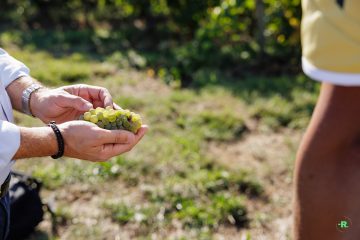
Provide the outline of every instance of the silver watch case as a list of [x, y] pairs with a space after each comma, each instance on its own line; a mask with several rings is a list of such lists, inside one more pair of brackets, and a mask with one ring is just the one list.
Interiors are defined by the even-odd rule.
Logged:
[[22, 96], [22, 109], [23, 113], [27, 114], [28, 115], [33, 116], [30, 110], [30, 100], [31, 94], [42, 87], [43, 86], [41, 86], [37, 84], [33, 84], [31, 85], [23, 91]]

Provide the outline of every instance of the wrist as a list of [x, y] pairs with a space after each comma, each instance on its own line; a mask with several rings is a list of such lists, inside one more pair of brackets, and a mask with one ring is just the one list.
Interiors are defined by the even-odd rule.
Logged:
[[47, 89], [43, 87], [42, 87], [38, 89], [31, 94], [29, 100], [29, 109], [31, 114], [35, 117], [39, 118], [40, 114], [40, 109], [38, 108], [40, 105], [41, 100], [41, 96], [43, 92], [47, 91]]
[[20, 127], [20, 146], [17, 152], [14, 157], [14, 159], [28, 158], [35, 157], [41, 157], [50, 156], [54, 154], [58, 151], [58, 148], [55, 134], [54, 133], [51, 128], [47, 127], [40, 127], [32, 128]]
[[54, 132], [51, 128], [52, 127], [44, 127], [44, 140], [45, 138], [48, 142], [48, 150], [46, 155], [49, 156], [51, 156], [57, 153], [58, 151], [58, 145], [55, 133]]
[[48, 125], [53, 131], [56, 137], [57, 144], [58, 146], [58, 150], [56, 154], [51, 155], [51, 156], [53, 159], [57, 159], [63, 156], [64, 154], [64, 139], [60, 130], [56, 124], [56, 122], [54, 121], [50, 121], [50, 123]]

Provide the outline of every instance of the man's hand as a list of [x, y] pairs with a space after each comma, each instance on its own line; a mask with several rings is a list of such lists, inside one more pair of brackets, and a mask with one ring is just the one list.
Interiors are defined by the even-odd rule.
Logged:
[[91, 108], [113, 106], [112, 98], [108, 90], [104, 88], [82, 84], [74, 85], [62, 87], [55, 89], [41, 89], [33, 93], [30, 100], [30, 109], [34, 116], [38, 117], [40, 119], [45, 123], [49, 123], [52, 119], [58, 123], [62, 123], [68, 121], [75, 120], [83, 113], [87, 111]]
[[147, 131], [147, 126], [142, 126], [136, 134], [123, 130], [108, 130], [99, 128], [98, 126], [92, 123], [80, 121], [71, 121], [58, 125], [58, 126], [63, 136], [65, 144], [65, 150], [64, 155], [66, 156], [93, 161], [105, 161], [112, 157], [129, 151], [137, 144]]
[[[139, 130], [137, 134], [122, 130], [112, 130], [112, 131], [99, 128], [95, 124], [83, 121], [71, 121], [58, 125], [58, 127], [61, 132], [65, 142], [64, 155], [70, 157], [93, 161], [105, 161], [112, 157], [129, 151], [137, 144], [147, 131], [147, 126], [142, 126]], [[53, 130], [49, 127], [27, 128], [20, 127], [21, 138], [20, 136], [21, 143], [19, 148], [13, 159], [48, 156], [53, 155], [58, 151], [57, 141]]]

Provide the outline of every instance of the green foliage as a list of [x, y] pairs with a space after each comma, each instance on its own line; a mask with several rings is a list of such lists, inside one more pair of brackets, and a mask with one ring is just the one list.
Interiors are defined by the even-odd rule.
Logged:
[[120, 97], [116, 100], [115, 100], [119, 105], [120, 106], [124, 109], [130, 109], [135, 111], [138, 110], [146, 104], [143, 98], [136, 97], [130, 96], [122, 96], [124, 97]]
[[122, 180], [129, 185], [134, 186], [138, 185], [139, 177], [142, 173], [142, 169], [146, 167], [146, 164], [141, 166], [138, 161], [126, 159], [120, 156], [119, 157], [112, 159], [109, 161], [100, 163], [95, 166], [92, 171], [93, 176], [102, 179], [115, 179], [121, 175]]
[[225, 224], [234, 225], [238, 227], [243, 227], [247, 222], [246, 211], [243, 198], [230, 196], [225, 194], [217, 194], [212, 197], [210, 203], [201, 203], [201, 202], [188, 199], [183, 199], [177, 202], [173, 209], [161, 209], [158, 204], [154, 203], [147, 206], [137, 206], [132, 204], [118, 203], [109, 203], [105, 202], [104, 207], [109, 210], [113, 220], [123, 225], [130, 223], [138, 223], [149, 226], [157, 221], [162, 221], [171, 222], [172, 219], [178, 219], [183, 223], [184, 227], [191, 228], [200, 229], [204, 227], [212, 228], [217, 227], [221, 224]]
[[105, 207], [111, 209], [112, 213], [112, 218], [116, 221], [117, 221], [121, 224], [125, 224], [132, 220], [134, 220], [133, 219], [135, 215], [135, 210], [123, 203], [115, 205], [108, 204], [105, 204]]
[[252, 116], [263, 121], [267, 125], [273, 129], [278, 129], [281, 127], [300, 128], [305, 128], [309, 122], [311, 114], [315, 106], [316, 102], [317, 96], [312, 93], [299, 91], [300, 90], [295, 89], [288, 98], [283, 97], [280, 95], [276, 94], [270, 99], [258, 98], [252, 107], [251, 114], [252, 112]]
[[203, 111], [197, 115], [193, 121], [193, 125], [198, 126], [198, 130], [201, 131], [205, 138], [209, 140], [230, 140], [240, 136], [247, 130], [247, 128], [242, 118], [234, 116], [231, 112], [225, 112], [221, 111], [219, 112]]
[[[57, 0], [53, 1], [33, 0], [35, 1], [16, 0], [2, 2], [0, 9], [4, 14], [0, 16], [0, 29], [22, 29], [11, 36], [5, 35], [0, 38], [2, 43], [9, 42], [9, 37], [20, 44], [49, 50], [57, 55], [62, 55], [73, 52], [81, 52], [97, 57], [106, 55], [123, 67], [132, 66], [141, 69], [147, 67], [153, 68], [157, 74], [167, 82], [181, 82], [181, 86], [200, 85], [218, 81], [218, 75], [225, 73], [232, 76], [240, 76], [245, 72], [281, 73], [298, 71], [300, 55], [299, 33], [301, 12], [300, 0], [260, 1], [263, 6], [257, 6], [253, 0], [208, 0], [204, 1], [176, 0], [147, 1], [139, 0], [104, 1], [98, 0], [87, 2], [77, 0], [63, 1]], [[78, 71], [77, 66], [72, 66], [71, 74], [60, 76], [70, 83], [76, 78], [85, 79], [89, 74]], [[263, 7], [264, 11], [259, 15], [256, 10]], [[45, 77], [43, 73], [38, 77]]]
[[190, 200], [185, 200], [181, 202], [176, 205], [178, 211], [174, 213], [175, 217], [180, 219], [184, 222], [185, 226], [192, 228], [200, 228], [206, 226], [211, 228], [217, 226], [222, 223], [226, 223], [233, 224], [239, 227], [243, 227], [243, 226], [247, 221], [246, 212], [242, 198], [231, 197], [223, 194], [213, 196], [211, 204], [197, 204]]
[[64, 184], [65, 178], [67, 174], [65, 172], [67, 171], [63, 168], [59, 168], [55, 165], [51, 165], [53, 166], [48, 166], [45, 168], [38, 168], [35, 172], [34, 170], [33, 175], [34, 177], [39, 179], [43, 182], [44, 186], [50, 189], [55, 189], [63, 184]]
[[[166, 180], [165, 187], [149, 191], [148, 194], [152, 203], [155, 204], [160, 203], [160, 205], [166, 207], [166, 217], [173, 219], [173, 218], [181, 220], [184, 225], [190, 228], [200, 228], [205, 227], [212, 228], [216, 228], [221, 224], [227, 224], [234, 225], [238, 227], [243, 227], [248, 220], [246, 214], [246, 210], [243, 197], [238, 196], [240, 191], [245, 190], [244, 186], [247, 186], [248, 193], [252, 192], [258, 194], [262, 194], [262, 188], [252, 179], [245, 180], [243, 177], [239, 177], [232, 173], [222, 170], [208, 169], [204, 168], [184, 176], [175, 176]], [[244, 176], [242, 173], [238, 175]]]

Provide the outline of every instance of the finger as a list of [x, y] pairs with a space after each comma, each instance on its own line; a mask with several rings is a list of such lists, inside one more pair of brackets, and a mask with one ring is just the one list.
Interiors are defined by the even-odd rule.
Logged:
[[111, 106], [113, 106], [113, 101], [111, 95], [107, 89], [103, 88], [101, 88], [99, 95], [101, 100], [102, 98], [104, 105], [104, 107]]
[[81, 88], [87, 90], [89, 95], [93, 101], [101, 101], [104, 107], [109, 106], [113, 106], [113, 102], [112, 97], [110, 93], [106, 88], [94, 86], [86, 85], [85, 85]]
[[133, 146], [134, 145], [130, 143], [124, 144], [115, 144], [109, 143], [111, 144], [107, 144], [103, 145], [103, 148], [101, 154], [103, 160], [106, 160], [110, 158], [127, 152], [131, 150]]
[[117, 109], [121, 110], [122, 108], [114, 102], [113, 104], [113, 108], [116, 109]]
[[142, 125], [142, 126], [138, 131], [135, 136], [135, 144], [137, 144], [144, 136], [148, 130], [148, 126], [146, 125]]
[[59, 96], [60, 101], [57, 102], [58, 105], [62, 107], [69, 107], [77, 109], [79, 111], [87, 111], [93, 107], [93, 105], [89, 102], [82, 98], [74, 95], [68, 94], [64, 94]]
[[78, 85], [73, 85], [67, 86], [60, 88], [60, 89], [64, 90], [69, 93], [75, 95], [80, 96], [83, 98], [87, 99], [93, 103], [96, 102], [100, 101], [101, 103], [101, 107], [112, 106], [113, 102], [111, 95], [107, 89], [102, 87], [88, 85], [86, 84], [76, 84]]
[[94, 110], [95, 109], [98, 107], [102, 107], [103, 109], [104, 105], [103, 102], [97, 100], [92, 102]]
[[148, 127], [145, 125], [143, 125], [139, 130], [134, 139], [125, 144], [118, 143], [116, 144], [111, 144], [113, 143], [103, 145], [103, 150], [102, 154], [106, 157], [103, 159], [107, 159], [111, 157], [116, 156], [129, 151], [139, 142], [148, 130]]
[[105, 154], [109, 154], [106, 156], [112, 156], [110, 157], [116, 156], [129, 151], [143, 138], [148, 129], [149, 128], [145, 125], [141, 127], [135, 137], [134, 141], [130, 142], [126, 144], [105, 144], [108, 146], [105, 146], [106, 151], [109, 151]]
[[128, 131], [122, 130], [113, 130], [99, 129], [100, 138], [103, 145], [104, 144], [124, 144], [131, 143], [135, 141], [135, 135], [132, 133]]

